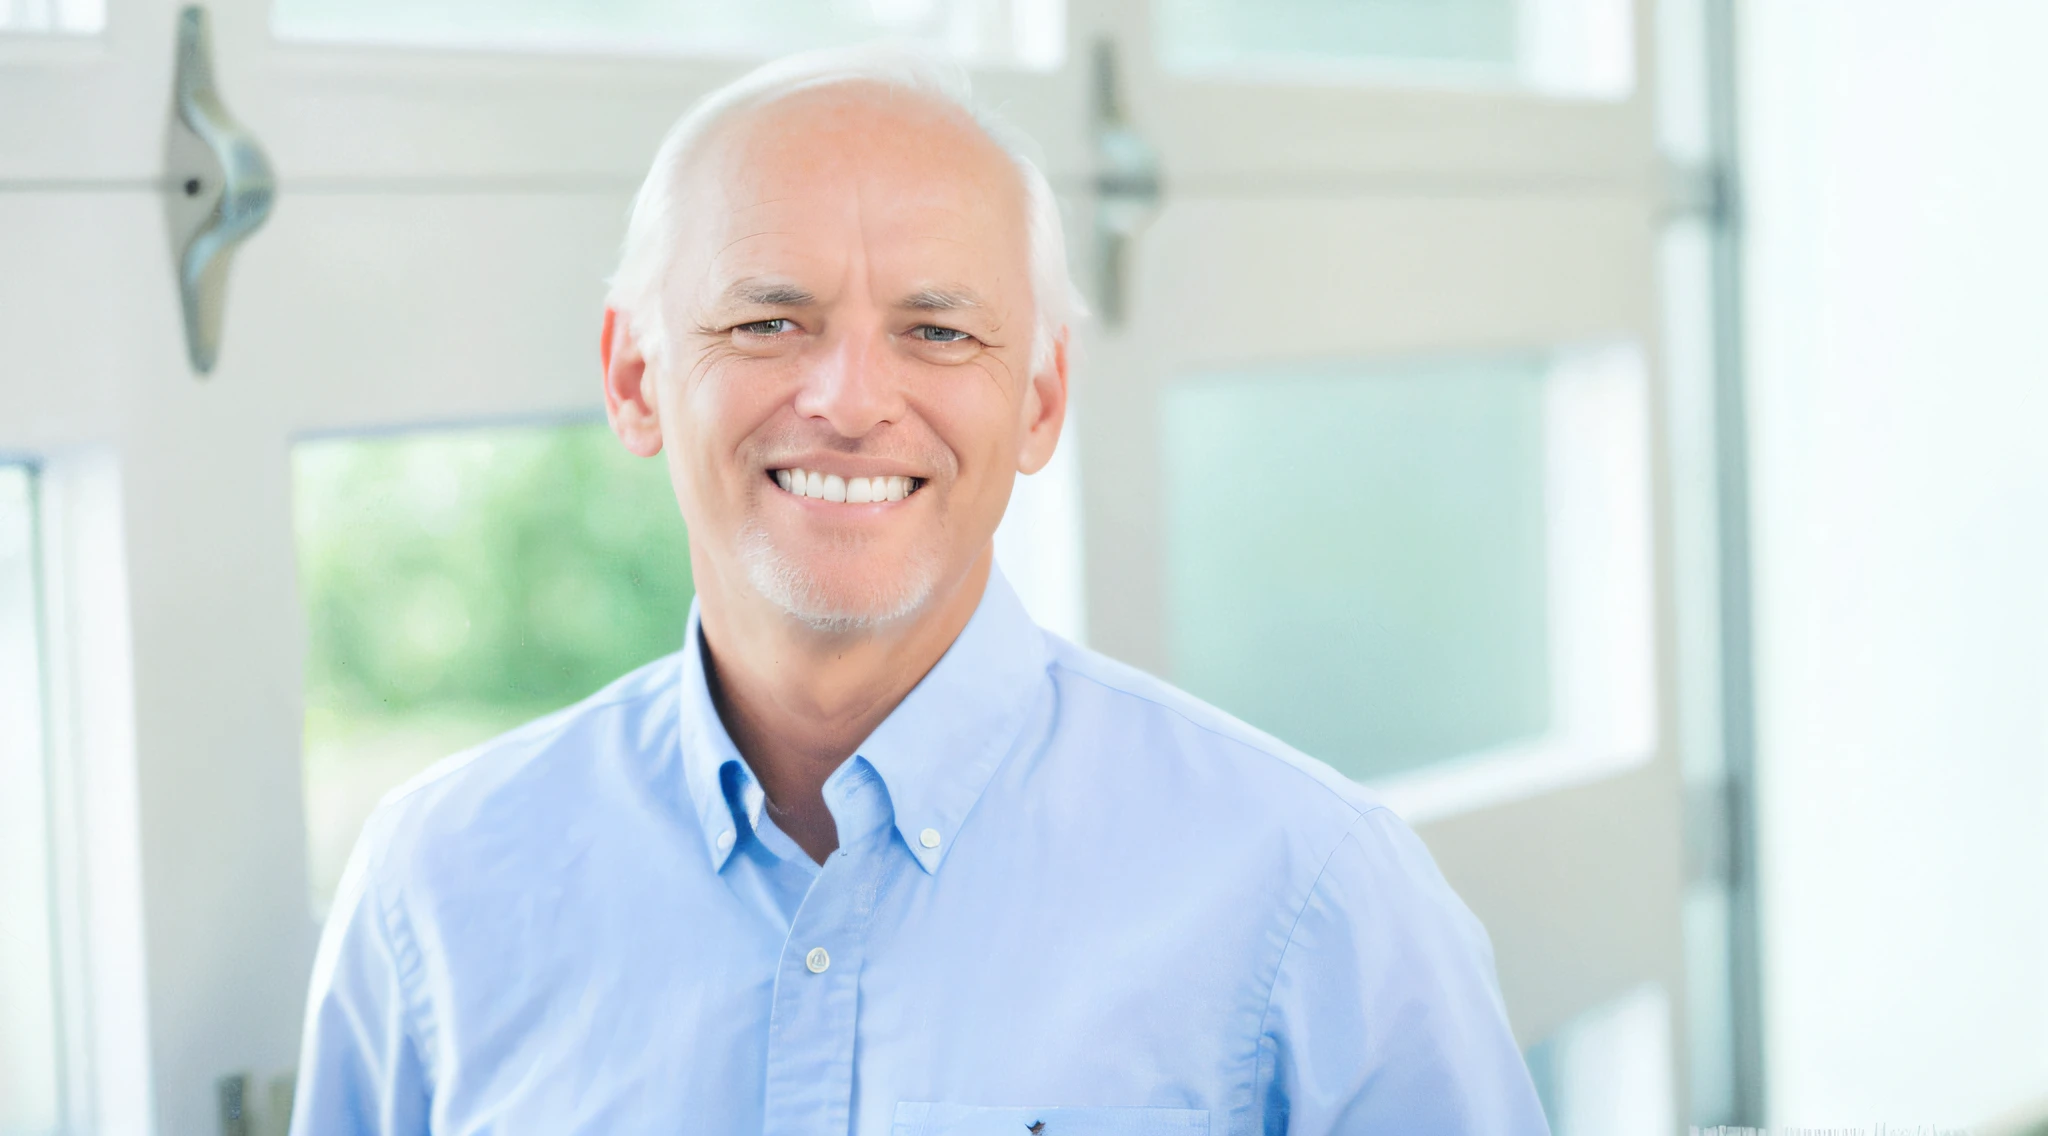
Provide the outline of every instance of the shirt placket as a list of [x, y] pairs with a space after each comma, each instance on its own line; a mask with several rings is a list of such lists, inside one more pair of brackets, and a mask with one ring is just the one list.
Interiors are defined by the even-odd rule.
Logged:
[[893, 852], [886, 795], [870, 769], [838, 786], [827, 783], [827, 797], [843, 833], [863, 833], [827, 858], [797, 911], [779, 957], [770, 1019], [765, 1084], [764, 1132], [770, 1136], [812, 1136], [849, 1131], [859, 988], [870, 920]]

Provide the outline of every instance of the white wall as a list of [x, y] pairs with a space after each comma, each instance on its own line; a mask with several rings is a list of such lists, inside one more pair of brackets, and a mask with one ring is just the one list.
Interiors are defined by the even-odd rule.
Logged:
[[1748, 296], [1759, 629], [1761, 838], [1768, 1063], [1773, 1124], [1969, 1124], [2048, 1091], [2048, 4], [2025, 0], [1756, 0], [1741, 6], [1751, 289]]

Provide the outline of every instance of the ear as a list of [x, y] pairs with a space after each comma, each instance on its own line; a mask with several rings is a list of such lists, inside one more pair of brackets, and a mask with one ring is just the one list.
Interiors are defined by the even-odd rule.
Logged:
[[634, 337], [629, 318], [609, 305], [605, 310], [600, 345], [604, 393], [608, 419], [615, 433], [630, 452], [640, 457], [651, 457], [661, 451], [662, 440], [656, 402], [655, 384], [644, 353]]
[[1051, 359], [1032, 375], [1024, 400], [1025, 432], [1019, 454], [1018, 471], [1026, 475], [1035, 474], [1049, 462], [1055, 450], [1063, 426], [1068, 396], [1068, 329], [1062, 326], [1055, 339]]

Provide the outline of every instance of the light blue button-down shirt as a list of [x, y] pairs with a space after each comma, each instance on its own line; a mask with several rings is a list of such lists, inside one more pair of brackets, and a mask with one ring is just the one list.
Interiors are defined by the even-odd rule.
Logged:
[[573, 707], [443, 763], [389, 797], [366, 826], [327, 926], [313, 978], [293, 1133], [629, 1133], [1088, 1136], [1099, 1134], [1543, 1133], [1546, 1124], [1501, 1010], [1488, 940], [1410, 830], [1358, 786], [1315, 761], [1154, 679], [1040, 631], [998, 574], [949, 652], [824, 787], [841, 847], [820, 867], [764, 814], [762, 789], [724, 730], [707, 691], [695, 613], [685, 647]]

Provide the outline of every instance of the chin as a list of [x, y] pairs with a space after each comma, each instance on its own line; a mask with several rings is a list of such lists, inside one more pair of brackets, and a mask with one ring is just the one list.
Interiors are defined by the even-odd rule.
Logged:
[[936, 555], [894, 554], [884, 557], [871, 548], [848, 547], [808, 550], [799, 554], [781, 548], [765, 530], [756, 528], [743, 535], [739, 551], [751, 585], [769, 602], [814, 631], [843, 634], [876, 630], [914, 618], [931, 600], [940, 572], [940, 560]]

